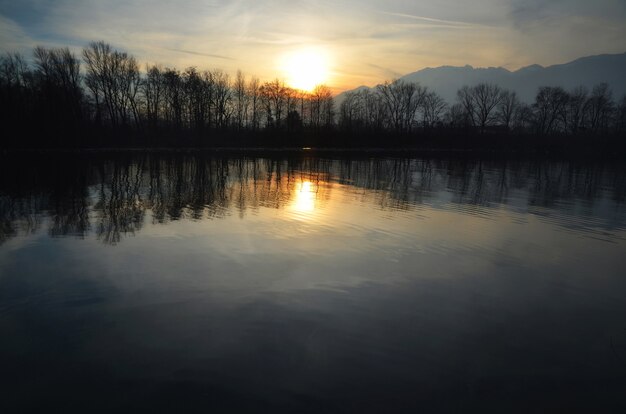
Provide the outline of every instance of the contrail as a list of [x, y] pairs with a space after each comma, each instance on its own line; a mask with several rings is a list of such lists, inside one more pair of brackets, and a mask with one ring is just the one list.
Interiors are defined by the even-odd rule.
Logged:
[[227, 56], [198, 52], [181, 49], [171, 48], [163, 48], [163, 49], [176, 52], [190, 54], [194, 55], [210, 57], [229, 60], [235, 60], [237, 59]]
[[483, 25], [477, 24], [450, 20], [446, 20], [427, 17], [408, 14], [388, 12], [381, 11], [380, 13], [392, 16], [401, 17], [433, 23], [437, 23], [455, 26], [474, 27], [481, 26]]

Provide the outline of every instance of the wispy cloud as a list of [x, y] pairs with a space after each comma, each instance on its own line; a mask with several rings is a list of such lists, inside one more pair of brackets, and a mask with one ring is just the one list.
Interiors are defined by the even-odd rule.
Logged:
[[38, 42], [30, 36], [20, 25], [13, 20], [0, 15], [0, 50], [7, 52], [12, 52], [17, 51], [22, 52], [33, 47]]
[[398, 78], [404, 75], [403, 73], [400, 73], [390, 68], [386, 67], [385, 67], [371, 63], [369, 63], [368, 66], [377, 70], [383, 77], [387, 79], [390, 78]]
[[238, 60], [232, 57], [214, 54], [200, 52], [187, 50], [172, 48], [162, 48], [165, 50], [171, 51], [188, 54], [199, 56], [209, 57], [214, 58], [229, 60]]
[[485, 25], [481, 24], [472, 23], [452, 20], [447, 20], [428, 17], [409, 14], [380, 11], [379, 13], [386, 15], [391, 16], [399, 17], [423, 22], [432, 24], [433, 23], [450, 27], [465, 28], [482, 27], [486, 27]]
[[498, 66], [506, 62], [511, 69], [534, 63], [545, 65], [567, 61], [583, 55], [623, 52], [626, 48], [626, 1], [620, 0], [472, 0], [471, 4], [466, 0], [341, 0], [179, 0], [175, 2], [162, 0], [0, 0], [0, 50], [21, 50], [28, 56], [33, 45], [56, 46], [66, 43], [78, 51], [90, 40], [103, 40], [134, 55], [141, 61], [179, 67], [195, 66], [201, 69], [219, 68], [232, 73], [238, 69], [266, 80], [280, 75], [282, 56], [303, 47], [314, 46], [328, 50], [333, 68], [332, 86], [349, 88], [361, 84], [373, 84], [429, 66], [451, 65]]

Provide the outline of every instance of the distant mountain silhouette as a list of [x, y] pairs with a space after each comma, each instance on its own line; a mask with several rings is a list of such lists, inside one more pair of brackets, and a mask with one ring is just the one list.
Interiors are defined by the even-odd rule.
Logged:
[[[596, 84], [606, 81], [611, 87], [616, 99], [626, 94], [626, 53], [623, 54], [607, 54], [580, 58], [568, 63], [544, 67], [540, 65], [531, 65], [512, 72], [502, 67], [476, 68], [468, 65], [463, 67], [443, 66], [435, 68], [426, 68], [416, 72], [405, 75], [399, 79], [411, 82], [417, 82], [435, 91], [449, 103], [455, 102], [457, 90], [465, 85], [472, 86], [483, 82], [494, 83], [500, 86], [517, 92], [521, 100], [528, 103], [533, 102], [538, 88], [542, 86], [561, 86], [568, 90], [580, 85], [584, 85], [590, 89]], [[345, 92], [337, 96], [336, 101], [339, 105], [343, 100]], [[362, 86], [354, 90], [365, 88]]]

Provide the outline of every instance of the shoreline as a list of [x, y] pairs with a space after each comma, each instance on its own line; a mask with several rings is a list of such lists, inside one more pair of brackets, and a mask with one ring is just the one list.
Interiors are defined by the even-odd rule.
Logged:
[[578, 160], [582, 158], [591, 160], [604, 159], [626, 162], [626, 153], [587, 150], [574, 148], [567, 150], [526, 150], [512, 149], [508, 150], [500, 148], [494, 149], [431, 148], [375, 147], [352, 148], [348, 147], [105, 147], [101, 148], [16, 148], [0, 149], [0, 156], [5, 156], [11, 154], [106, 154], [141, 153], [152, 154], [165, 153], [208, 154], [244, 154], [248, 153], [260, 155], [267, 154], [332, 155], [363, 155], [390, 156], [399, 155], [415, 157], [426, 156], [453, 156], [552, 159], [567, 159]]

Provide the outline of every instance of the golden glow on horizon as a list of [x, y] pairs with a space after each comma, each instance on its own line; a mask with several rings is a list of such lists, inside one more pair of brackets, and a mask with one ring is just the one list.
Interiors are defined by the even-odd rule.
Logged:
[[329, 73], [328, 54], [323, 50], [315, 48], [306, 48], [308, 49], [297, 50], [283, 57], [282, 69], [285, 73], [288, 85], [294, 88], [311, 92], [318, 84], [328, 83]]

